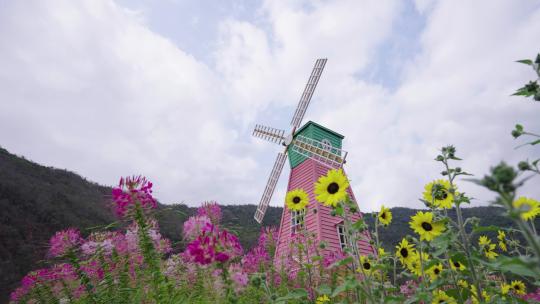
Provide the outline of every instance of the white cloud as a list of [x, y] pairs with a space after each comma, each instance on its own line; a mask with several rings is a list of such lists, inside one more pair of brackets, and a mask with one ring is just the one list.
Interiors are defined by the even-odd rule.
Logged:
[[[209, 198], [228, 203], [256, 203], [260, 198], [275, 156], [281, 148], [249, 137], [254, 123], [269, 124], [282, 129], [287, 127], [315, 59], [326, 56], [329, 60], [305, 119], [318, 121], [345, 135], [344, 148], [350, 152], [347, 169], [362, 210], [376, 210], [380, 203], [416, 207], [424, 183], [436, 177], [441, 168], [432, 160], [442, 145], [455, 143], [464, 159], [463, 168], [480, 176], [502, 158], [512, 162], [538, 154], [538, 148], [515, 150], [509, 132], [515, 122], [522, 122], [532, 129], [540, 129], [540, 123], [535, 117], [539, 106], [509, 95], [533, 75], [529, 70], [511, 61], [532, 56], [540, 47], [533, 38], [540, 35], [540, 9], [533, 3], [488, 2], [416, 1], [418, 15], [407, 18], [425, 18], [425, 26], [418, 37], [419, 52], [404, 62], [380, 56], [383, 47], [402, 33], [395, 22], [408, 4], [376, 1], [266, 1], [250, 21], [229, 17], [220, 21], [218, 42], [209, 42], [199, 38], [204, 45], [214, 45], [211, 64], [205, 64], [173, 43], [171, 39], [149, 29], [146, 11], [130, 11], [110, 1], [11, 2], [3, 6], [0, 17], [0, 144], [9, 150], [44, 164], [70, 169], [100, 183], [115, 184], [120, 174], [143, 173], [156, 183], [156, 196], [166, 203], [183, 201], [192, 205]], [[402, 75], [385, 75], [399, 79], [396, 87], [389, 88], [358, 76], [370, 74], [372, 67], [399, 63]], [[272, 204], [282, 205], [287, 173], [286, 169]], [[485, 201], [490, 195], [466, 184], [462, 189]], [[529, 193], [539, 196], [538, 189], [529, 186]]]

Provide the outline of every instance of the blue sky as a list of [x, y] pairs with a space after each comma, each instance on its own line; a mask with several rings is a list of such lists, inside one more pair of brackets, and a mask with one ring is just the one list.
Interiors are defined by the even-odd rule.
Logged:
[[[441, 168], [432, 160], [441, 146], [454, 143], [465, 160], [460, 167], [480, 177], [502, 159], [515, 165], [519, 160], [538, 157], [539, 147], [514, 150], [518, 143], [508, 134], [517, 121], [532, 130], [540, 130], [539, 105], [508, 95], [535, 75], [531, 70], [512, 61], [533, 57], [539, 51], [540, 5], [537, 1], [321, 1], [142, 1], [110, 0], [74, 1], [0, 1], [0, 146], [44, 165], [66, 168], [102, 184], [114, 185], [121, 176], [142, 173], [155, 183], [157, 197], [163, 202], [196, 205], [205, 200], [239, 204], [258, 203], [279, 147], [250, 136], [256, 122], [286, 130], [316, 58], [325, 57], [329, 60], [304, 121], [313, 120], [345, 135], [344, 148], [350, 153], [346, 168], [362, 211], [377, 210], [380, 205], [418, 207], [424, 184], [437, 178]], [[486, 204], [493, 196], [468, 182], [460, 182], [459, 187], [476, 198], [475, 204]], [[282, 205], [289, 171], [285, 168], [271, 205]], [[533, 179], [521, 194], [540, 198], [539, 181]]]

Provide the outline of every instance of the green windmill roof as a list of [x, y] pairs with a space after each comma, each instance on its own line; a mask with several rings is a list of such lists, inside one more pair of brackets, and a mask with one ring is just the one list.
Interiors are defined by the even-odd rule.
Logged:
[[312, 121], [308, 121], [308, 122], [304, 124], [301, 128], [296, 131], [295, 134], [297, 134], [299, 133], [306, 128], [311, 125], [313, 125], [322, 129], [333, 134], [342, 139], [344, 138], [344, 136], [338, 133], [323, 126]]

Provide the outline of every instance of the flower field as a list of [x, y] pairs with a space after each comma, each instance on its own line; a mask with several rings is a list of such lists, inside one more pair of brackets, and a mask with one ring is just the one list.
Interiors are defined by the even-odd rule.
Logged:
[[[123, 230], [102, 230], [83, 237], [77, 229], [69, 229], [58, 232], [50, 239], [47, 267], [33, 271], [23, 278], [20, 285], [11, 295], [12, 303], [325, 303], [540, 303], [540, 241], [534, 222], [540, 213], [540, 201], [519, 194], [519, 187], [532, 176], [540, 175], [539, 160], [521, 162], [516, 169], [503, 163], [492, 168], [490, 174], [472, 181], [496, 193], [498, 198], [495, 204], [504, 208], [507, 216], [513, 220], [514, 227], [481, 226], [474, 218], [463, 218], [462, 207], [470, 203], [471, 198], [459, 190], [458, 179], [471, 175], [457, 165], [460, 160], [455, 147], [446, 145], [434, 159], [442, 168], [441, 176], [419, 189], [419, 197], [427, 208], [409, 218], [410, 234], [392, 246], [396, 250], [386, 253], [379, 239], [379, 232], [392, 224], [393, 216], [389, 209], [382, 205], [373, 225], [368, 227], [363, 219], [352, 222], [347, 214], [359, 212], [357, 205], [346, 193], [349, 182], [341, 170], [330, 170], [313, 185], [318, 203], [331, 207], [333, 216], [343, 218], [349, 245], [341, 252], [323, 253], [326, 244], [317, 242], [309, 231], [300, 230], [294, 235], [288, 254], [278, 260], [275, 255], [277, 227], [262, 227], [257, 246], [248, 250], [243, 249], [236, 235], [221, 226], [221, 209], [216, 202], [203, 203], [196, 214], [183, 223], [183, 238], [187, 245], [183, 252], [172, 252], [170, 241], [161, 236], [153, 212], [157, 205], [152, 193], [152, 183], [142, 176], [123, 177], [111, 193], [117, 217], [126, 223]], [[308, 194], [300, 188], [287, 193], [286, 203], [289, 209], [301, 212], [309, 203]], [[371, 236], [376, 255], [360, 255], [356, 245], [367, 230]], [[517, 125], [512, 134], [515, 138], [523, 136], [538, 136]], [[457, 221], [448, 216], [448, 210], [456, 210]], [[497, 238], [489, 238], [486, 232], [497, 232]], [[517, 95], [536, 96], [523, 94], [523, 87]], [[534, 145], [540, 142], [536, 139], [529, 144]]]

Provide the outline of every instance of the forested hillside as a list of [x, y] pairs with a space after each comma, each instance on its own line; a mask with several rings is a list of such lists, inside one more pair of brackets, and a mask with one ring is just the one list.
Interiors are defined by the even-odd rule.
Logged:
[[[93, 183], [74, 173], [68, 171], [42, 166], [12, 154], [0, 147], [0, 274], [0, 302], [6, 301], [8, 293], [19, 284], [19, 280], [29, 271], [46, 265], [44, 259], [49, 238], [57, 231], [70, 227], [78, 227], [85, 236], [96, 228], [111, 224], [111, 230], [122, 225], [113, 215], [109, 207], [111, 188]], [[256, 205], [228, 205], [222, 207], [223, 217], [223, 225], [231, 231], [237, 233], [244, 248], [251, 248], [258, 236], [261, 227], [253, 220]], [[181, 238], [181, 227], [185, 219], [197, 210], [178, 203], [178, 205], [160, 205], [156, 213], [163, 235], [171, 240], [176, 251], [184, 248]], [[389, 250], [406, 234], [410, 232], [408, 220], [416, 211], [408, 208], [393, 208], [393, 224], [379, 232], [384, 246]], [[481, 225], [487, 226], [493, 224], [504, 226], [511, 225], [510, 219], [500, 216], [501, 209], [490, 207], [467, 208], [464, 212], [465, 217], [474, 216], [481, 219]], [[270, 207], [265, 218], [264, 225], [279, 225], [282, 208]], [[369, 213], [365, 217], [367, 223], [371, 225], [373, 218]]]

